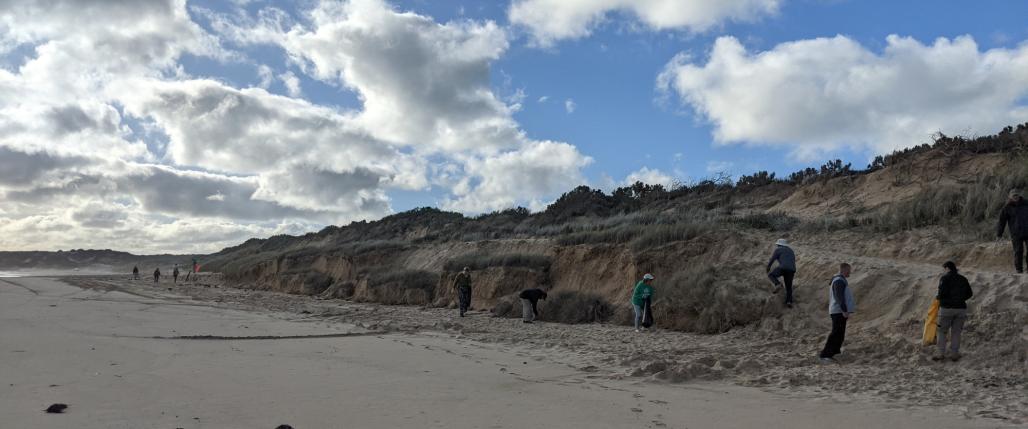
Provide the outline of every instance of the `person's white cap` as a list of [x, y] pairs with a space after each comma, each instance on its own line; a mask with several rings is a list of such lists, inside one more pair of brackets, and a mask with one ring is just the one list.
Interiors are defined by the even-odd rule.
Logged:
[[646, 273], [643, 277], [644, 280], [652, 280], [655, 278], [652, 274], [648, 273]]
[[787, 240], [783, 238], [776, 240], [775, 244], [779, 246], [789, 247], [789, 244]]

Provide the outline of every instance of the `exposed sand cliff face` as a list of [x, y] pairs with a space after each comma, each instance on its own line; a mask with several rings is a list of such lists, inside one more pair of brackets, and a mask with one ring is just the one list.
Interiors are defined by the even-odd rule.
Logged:
[[950, 156], [942, 152], [932, 152], [922, 156], [916, 161], [876, 171], [869, 174], [825, 181], [812, 181], [771, 207], [770, 211], [783, 211], [800, 217], [811, 218], [828, 215], [844, 215], [862, 211], [871, 211], [901, 201], [908, 200], [930, 188], [949, 187], [958, 189], [963, 185], [977, 181], [991, 174], [1010, 160], [1010, 154], [989, 154]]
[[[473, 308], [509, 318], [520, 314], [517, 292], [528, 287], [546, 287], [551, 297], [540, 303], [541, 321], [630, 323], [631, 307], [628, 303], [633, 285], [645, 272], [656, 274], [654, 311], [658, 328], [698, 333], [724, 333], [724, 340], [759, 341], [769, 349], [757, 359], [722, 359], [718, 353], [685, 353], [673, 348], [651, 350], [639, 357], [624, 349], [623, 364], [636, 368], [632, 374], [673, 381], [747, 374], [792, 385], [818, 384], [807, 372], [792, 369], [817, 352], [828, 329], [827, 286], [841, 261], [855, 266], [851, 281], [858, 307], [846, 350], [853, 362], [867, 366], [872, 381], [881, 365], [906, 369], [889, 374], [913, 384], [932, 349], [920, 346], [924, 314], [935, 295], [944, 260], [955, 260], [974, 288], [964, 347], [977, 352], [960, 364], [982, 376], [1023, 383], [1028, 369], [1028, 276], [1012, 274], [1009, 240], [982, 239], [994, 235], [991, 207], [965, 207], [970, 203], [996, 205], [995, 195], [1006, 195], [996, 182], [982, 179], [1014, 163], [1000, 154], [953, 158], [930, 152], [909, 166], [890, 167], [866, 175], [817, 181], [793, 188], [780, 184], [727, 195], [705, 194], [681, 204], [660, 206], [649, 214], [673, 223], [699, 212], [708, 227], [674, 239], [646, 241], [647, 233], [666, 224], [645, 224], [637, 229], [626, 228], [629, 238], [573, 244], [557, 233], [527, 239], [429, 240], [433, 232], [413, 227], [406, 239], [367, 247], [371, 250], [354, 252], [325, 235], [285, 239], [287, 251], [261, 253], [240, 249], [218, 256], [231, 261], [244, 256], [255, 261], [224, 271], [232, 286], [344, 300], [436, 307], [455, 307], [453, 284], [457, 261], [470, 255], [534, 255], [547, 260], [547, 265], [484, 265], [473, 268]], [[979, 210], [977, 225], [936, 223], [896, 229], [816, 223], [823, 217], [848, 216], [864, 219], [892, 210], [887, 220], [905, 215], [906, 204], [935, 191], [928, 203], [945, 205], [951, 197], [965, 201], [962, 211], [943, 207], [942, 215], [965, 216], [967, 210]], [[798, 256], [794, 309], [783, 308], [781, 294], [773, 295], [764, 270], [775, 238], [789, 238]], [[745, 223], [742, 216], [783, 212], [814, 222], [778, 232]], [[872, 391], [875, 387], [858, 373], [841, 376], [858, 391]], [[600, 219], [587, 224], [587, 232], [617, 229]], [[759, 359], [782, 359], [770, 374]], [[959, 388], [965, 395], [974, 395], [974, 383]], [[976, 198], [988, 191], [991, 200]], [[926, 381], [925, 388], [939, 388]]]

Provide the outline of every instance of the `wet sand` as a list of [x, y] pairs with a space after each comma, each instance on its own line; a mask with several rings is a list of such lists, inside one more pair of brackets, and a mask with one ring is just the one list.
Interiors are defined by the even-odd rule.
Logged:
[[[131, 291], [82, 289], [49, 278], [0, 278], [0, 427], [95, 428], [272, 428], [285, 423], [297, 428], [522, 428], [526, 427], [655, 428], [821, 428], [835, 424], [860, 427], [949, 428], [1011, 427], [991, 419], [969, 419], [938, 408], [888, 406], [880, 403], [780, 394], [718, 382], [663, 384], [636, 378], [616, 379], [561, 363], [564, 350], [475, 341], [458, 334], [391, 331], [380, 333], [374, 326], [364, 327], [289, 312], [251, 311], [211, 307], [211, 303], [168, 292], [137, 294]], [[67, 414], [46, 414], [41, 410], [56, 402], [69, 404]]]

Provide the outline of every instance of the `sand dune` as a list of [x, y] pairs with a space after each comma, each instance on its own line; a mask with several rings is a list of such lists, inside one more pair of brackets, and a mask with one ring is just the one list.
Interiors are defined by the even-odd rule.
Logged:
[[[303, 321], [329, 324], [351, 324], [370, 330], [473, 341], [478, 347], [498, 348], [533, 361], [562, 364], [588, 374], [584, 380], [611, 382], [643, 382], [682, 387], [711, 382], [763, 388], [780, 395], [799, 395], [802, 400], [858, 402], [871, 406], [930, 407], [949, 417], [987, 419], [987, 425], [1028, 424], [1024, 360], [1016, 357], [1023, 348], [1022, 325], [1011, 325], [1010, 321], [973, 317], [966, 336], [965, 359], [959, 363], [933, 364], [914, 339], [920, 332], [920, 323], [907, 323], [902, 326], [876, 326], [868, 321], [882, 319], [869, 314], [857, 313], [839, 365], [821, 365], [815, 357], [827, 331], [820, 301], [809, 298], [822, 292], [815, 287], [801, 284], [796, 296], [800, 304], [793, 313], [718, 335], [698, 335], [666, 331], [635, 335], [628, 327], [602, 324], [572, 325], [541, 323], [526, 327], [515, 319], [493, 318], [481, 310], [462, 320], [451, 311], [444, 309], [359, 304], [269, 292], [179, 284], [173, 293], [185, 294], [226, 308], [280, 312]], [[75, 280], [80, 285], [105, 290], [130, 290], [136, 293], [163, 295], [169, 291], [122, 279], [96, 278]], [[1023, 299], [1023, 295], [1008, 297], [981, 289], [977, 307], [1003, 308], [998, 302]], [[917, 308], [919, 298], [874, 305], [875, 290], [859, 291], [868, 308], [895, 306]], [[912, 282], [913, 288], [935, 275], [928, 265], [900, 280]], [[997, 347], [1001, 335], [1014, 335], [1000, 355], [985, 347]], [[867, 258], [855, 260], [858, 267], [871, 268], [888, 262]], [[1015, 277], [998, 273], [970, 273], [975, 280]], [[875, 275], [897, 275], [883, 264]], [[776, 306], [779, 296], [769, 296], [768, 306]], [[854, 276], [854, 284], [869, 280], [865, 277]]]

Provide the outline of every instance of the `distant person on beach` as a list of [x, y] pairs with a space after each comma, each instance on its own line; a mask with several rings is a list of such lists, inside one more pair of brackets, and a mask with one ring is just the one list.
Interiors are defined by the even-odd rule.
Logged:
[[522, 315], [523, 323], [533, 323], [534, 319], [538, 316], [537, 304], [538, 300], [547, 298], [547, 293], [541, 289], [537, 288], [523, 290], [519, 295], [522, 302]]
[[161, 275], [159, 268], [156, 268], [153, 274], [154, 278], [154, 283], [158, 283]]
[[1024, 200], [1022, 191], [1015, 189], [1009, 192], [1009, 196], [1007, 204], [1002, 208], [997, 226], [997, 237], [1002, 238], [1005, 229], [1009, 228], [1010, 236], [1013, 244], [1014, 264], [1017, 273], [1024, 273], [1024, 266], [1026, 259], [1025, 250], [1028, 245], [1028, 203]]
[[959, 274], [955, 262], [948, 261], [942, 265], [947, 272], [941, 277], [936, 298], [939, 302], [939, 312], [937, 316], [937, 340], [938, 352], [932, 359], [939, 362], [946, 358], [946, 351], [947, 333], [950, 338], [950, 359], [956, 361], [960, 359], [959, 344], [963, 326], [967, 318], [967, 306], [966, 301], [973, 296], [973, 292], [966, 277]]
[[172, 275], [173, 275], [173, 283], [177, 283], [177, 279], [179, 275], [179, 269], [177, 265], [177, 263], [174, 267]]
[[462, 271], [458, 273], [454, 280], [454, 287], [457, 292], [459, 307], [459, 317], [464, 317], [470, 306], [472, 294], [471, 285], [471, 278], [469, 270], [469, 267], [464, 267]]
[[138, 266], [134, 266], [132, 272], [134, 280], [138, 280], [139, 278], [139, 271]]
[[855, 310], [855, 302], [847, 280], [851, 273], [852, 267], [847, 263], [842, 263], [838, 274], [833, 277], [830, 287], [829, 300], [829, 311], [832, 324], [832, 328], [825, 345], [819, 356], [822, 362], [829, 363], [834, 362], [834, 356], [841, 353], [841, 347], [844, 341], [846, 328], [848, 319]]
[[[791, 308], [793, 304], [793, 281], [796, 270], [796, 257], [787, 240], [783, 238], [777, 240], [775, 244], [775, 248], [766, 268], [769, 278], [774, 286], [774, 293], [778, 292], [782, 286], [782, 282], [778, 279], [781, 277], [784, 283], [786, 293], [784, 303], [787, 307]], [[778, 266], [772, 271], [772, 266], [777, 260]]]
[[648, 305], [652, 299], [654, 291], [652, 285], [654, 277], [651, 273], [646, 273], [640, 281], [635, 285], [631, 299], [634, 311], [634, 320], [635, 332], [641, 332], [641, 325], [648, 309]]

